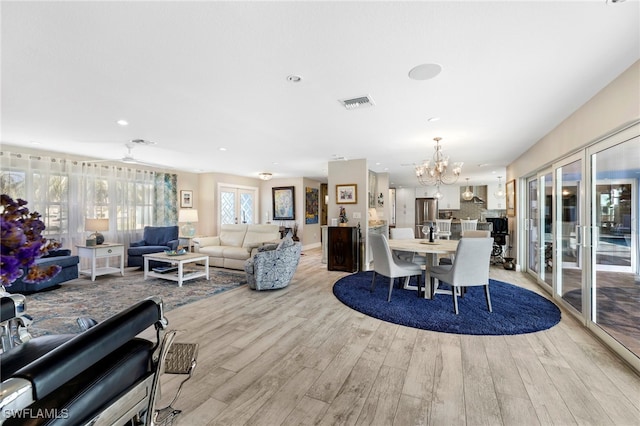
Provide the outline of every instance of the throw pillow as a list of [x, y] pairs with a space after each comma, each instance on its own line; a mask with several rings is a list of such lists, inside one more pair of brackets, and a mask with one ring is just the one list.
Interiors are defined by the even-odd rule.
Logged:
[[280, 250], [294, 245], [295, 243], [292, 238], [291, 236], [286, 236], [279, 244], [276, 250]]
[[258, 248], [257, 252], [262, 252], [274, 250], [278, 247], [278, 244], [274, 243], [269, 243], [271, 244], [265, 244], [259, 247]]

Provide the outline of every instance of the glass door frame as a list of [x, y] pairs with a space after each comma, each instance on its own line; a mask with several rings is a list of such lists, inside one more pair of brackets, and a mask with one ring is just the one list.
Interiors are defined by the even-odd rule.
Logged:
[[[549, 271], [546, 270], [546, 249], [541, 247], [546, 246], [545, 232], [546, 226], [545, 216], [546, 204], [546, 192], [545, 179], [548, 175], [552, 174], [552, 196], [550, 209], [552, 213], [551, 226], [551, 233], [555, 236], [553, 224], [553, 208], [555, 201], [555, 193], [553, 183], [553, 173], [551, 168], [546, 168], [525, 179], [526, 189], [526, 216], [524, 219], [524, 223], [526, 255], [526, 271], [535, 278], [539, 285], [552, 294], [555, 281], [555, 260], [552, 256], [551, 267]], [[530, 185], [535, 180], [537, 187], [536, 199], [538, 214], [537, 218], [531, 218], [530, 215], [531, 210]], [[534, 225], [537, 230], [536, 240], [539, 246], [536, 250], [536, 257], [535, 262], [537, 266], [537, 270], [530, 264], [532, 245], [532, 240], [530, 231]], [[545, 281], [546, 274], [550, 274], [552, 279], [552, 285]], [[534, 224], [533, 221], [538, 221]]]
[[[553, 173], [554, 200], [553, 217], [553, 225], [554, 245], [553, 262], [556, 266], [555, 271], [553, 290], [553, 297], [571, 312], [585, 324], [589, 314], [589, 279], [591, 272], [591, 246], [589, 209], [586, 204], [587, 190], [585, 183], [589, 181], [590, 175], [587, 165], [586, 151], [582, 151], [564, 158], [554, 163], [552, 167]], [[576, 182], [577, 198], [576, 205], [579, 209], [576, 219], [576, 245], [578, 270], [582, 271], [580, 280], [581, 296], [581, 312], [563, 299], [563, 273], [564, 269], [563, 260], [563, 228], [562, 213], [563, 203], [557, 201], [562, 196], [563, 186], [563, 181], [560, 176], [562, 168], [578, 161], [582, 162], [580, 166], [581, 179]]]
[[[600, 232], [591, 231], [598, 226], [594, 203], [592, 199], [596, 195], [598, 182], [594, 175], [596, 171], [593, 156], [603, 151], [640, 137], [640, 123], [614, 134], [608, 136], [588, 147], [584, 151], [585, 159], [588, 163], [586, 179], [589, 183], [588, 194], [588, 203], [592, 205], [587, 211], [589, 231], [589, 247], [597, 247]], [[588, 280], [589, 304], [583, 313], [583, 319], [587, 328], [610, 347], [638, 371], [640, 371], [640, 358], [629, 351], [619, 342], [594, 321], [594, 311], [596, 304], [597, 272], [597, 250], [590, 250], [588, 260], [589, 267]], [[636, 225], [638, 210], [632, 210], [632, 260], [631, 273], [639, 274], [640, 266], [637, 261], [637, 251], [639, 242], [633, 240], [633, 235], [639, 233]]]

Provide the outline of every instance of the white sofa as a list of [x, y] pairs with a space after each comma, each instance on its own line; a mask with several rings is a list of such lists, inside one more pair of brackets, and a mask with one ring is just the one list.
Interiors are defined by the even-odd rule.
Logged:
[[226, 224], [221, 227], [220, 235], [212, 237], [198, 237], [193, 240], [195, 252], [206, 254], [209, 256], [211, 266], [222, 267], [232, 269], [244, 270], [245, 261], [253, 255], [252, 250], [257, 249], [262, 243], [279, 240], [280, 235], [279, 230], [279, 226], [274, 224], [257, 225], [237, 224]]

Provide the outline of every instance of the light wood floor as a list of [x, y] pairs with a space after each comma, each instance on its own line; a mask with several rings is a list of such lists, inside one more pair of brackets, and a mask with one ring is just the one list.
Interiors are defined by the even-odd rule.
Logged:
[[[179, 330], [177, 341], [199, 343], [198, 365], [174, 407], [183, 410], [176, 423], [180, 425], [308, 425], [314, 424], [395, 425], [636, 425], [640, 424], [640, 378], [568, 315], [563, 314], [561, 323], [547, 331], [517, 336], [475, 336], [444, 334], [399, 326], [368, 317], [345, 306], [332, 295], [332, 284], [345, 273], [327, 271], [320, 261], [320, 250], [305, 251], [292, 284], [286, 289], [268, 292], [253, 292], [245, 286], [168, 312], [171, 329]], [[495, 267], [492, 278], [517, 284], [542, 294], [523, 274]], [[164, 400], [170, 399], [177, 383], [184, 376], [164, 375], [163, 383]]]

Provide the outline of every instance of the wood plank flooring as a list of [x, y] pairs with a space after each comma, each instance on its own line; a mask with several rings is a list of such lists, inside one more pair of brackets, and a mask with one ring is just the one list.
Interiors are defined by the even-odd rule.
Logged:
[[[174, 424], [185, 425], [572, 425], [640, 425], [640, 378], [566, 313], [559, 325], [543, 332], [513, 336], [472, 336], [437, 333], [399, 326], [368, 317], [345, 306], [332, 295], [332, 284], [345, 273], [327, 271], [319, 249], [305, 251], [293, 282], [285, 289], [268, 292], [254, 292], [245, 286], [168, 312], [169, 327], [178, 331], [177, 342], [199, 342], [198, 365], [174, 407], [183, 410]], [[513, 283], [543, 294], [524, 274], [492, 266], [491, 278]], [[165, 375], [163, 379], [163, 403], [168, 403], [183, 376]]]

